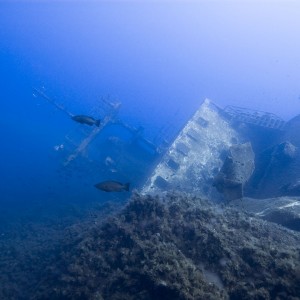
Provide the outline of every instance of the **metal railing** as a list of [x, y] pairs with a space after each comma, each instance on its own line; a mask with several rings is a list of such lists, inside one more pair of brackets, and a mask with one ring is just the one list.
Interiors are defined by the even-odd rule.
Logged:
[[276, 115], [272, 113], [265, 112], [241, 107], [233, 106], [226, 106], [223, 111], [229, 119], [238, 121], [259, 126], [267, 128], [282, 130], [284, 126], [286, 122]]

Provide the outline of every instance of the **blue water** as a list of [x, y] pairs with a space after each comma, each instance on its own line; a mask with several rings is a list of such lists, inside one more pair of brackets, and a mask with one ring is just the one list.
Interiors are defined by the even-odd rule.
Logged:
[[0, 158], [1, 172], [0, 189], [1, 215], [8, 217], [7, 212], [19, 214], [34, 207], [54, 207], [67, 203], [87, 203], [104, 200], [93, 186], [96, 175], [76, 174], [69, 179], [60, 177], [61, 161], [52, 148], [63, 142], [66, 134], [77, 129], [78, 125], [41, 98], [33, 98], [33, 87], [40, 88], [44, 87], [47, 94], [75, 114], [86, 114], [97, 104], [100, 97], [109, 95], [122, 103], [120, 118], [135, 127], [141, 126], [145, 127], [144, 136], [153, 142], [165, 127], [175, 133], [190, 117], [207, 96], [221, 106], [236, 105], [272, 112], [287, 120], [299, 113], [300, 91], [300, 32], [299, 3], [290, 1], [258, 2], [201, 1], [197, 2], [104, 1], [97, 3], [30, 1], [0, 1], [0, 94], [1, 108], [0, 129], [1, 139]]

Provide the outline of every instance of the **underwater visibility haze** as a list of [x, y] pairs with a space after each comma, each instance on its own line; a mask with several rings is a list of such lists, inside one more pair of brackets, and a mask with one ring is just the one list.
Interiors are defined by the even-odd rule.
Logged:
[[[0, 259], [0, 268], [6, 268], [10, 259], [18, 261], [15, 267], [0, 276], [5, 284], [0, 293], [0, 299], [42, 299], [48, 292], [52, 299], [207, 299], [208, 295], [221, 299], [252, 299], [247, 287], [233, 285], [235, 281], [258, 283], [250, 275], [254, 268], [261, 268], [275, 257], [276, 270], [270, 276], [276, 277], [284, 269], [280, 259], [286, 254], [286, 259], [297, 260], [297, 242], [299, 247], [298, 223], [276, 222], [296, 231], [286, 238], [280, 226], [272, 231], [272, 225], [249, 220], [243, 213], [230, 208], [222, 215], [219, 208], [202, 199], [194, 208], [192, 200], [178, 194], [197, 175], [205, 177], [208, 191], [214, 185], [223, 193], [227, 178], [211, 179], [225, 170], [220, 163], [226, 156], [219, 145], [223, 141], [227, 148], [240, 141], [243, 145], [248, 141], [232, 133], [235, 129], [250, 138], [255, 156], [255, 170], [252, 155], [248, 174], [241, 187], [253, 174], [262, 181], [251, 179], [245, 189], [246, 197], [268, 198], [286, 195], [299, 196], [297, 117], [300, 111], [300, 4], [296, 1], [271, 1], [0, 1], [0, 131], [1, 135], [0, 158], [0, 247], [5, 254]], [[187, 133], [192, 143], [199, 140], [195, 132], [203, 132], [208, 128], [216, 128], [200, 146], [218, 161], [216, 166], [207, 165], [200, 171], [189, 170], [183, 182], [172, 187], [175, 196], [167, 195], [163, 205], [156, 197], [138, 194], [154, 172], [159, 173], [161, 160], [174, 173], [168, 177], [158, 176], [157, 183], [163, 190], [178, 170], [182, 171], [192, 151], [175, 140], [191, 119], [207, 97], [218, 107], [206, 106], [199, 113], [198, 125]], [[296, 122], [287, 126], [289, 133], [248, 131], [243, 123], [230, 130], [219, 111], [229, 106], [240, 107], [255, 111], [275, 114], [285, 123], [296, 117]], [[281, 282], [273, 283], [267, 276], [265, 290], [256, 289], [255, 299], [295, 299], [300, 278], [299, 263]], [[8, 278], [29, 273], [32, 261], [41, 268], [35, 271], [30, 284], [22, 282], [17, 289]], [[243, 237], [257, 241], [259, 250], [243, 244], [245, 250], [229, 248]], [[56, 260], [63, 261], [70, 273], [66, 275], [64, 269], [51, 270], [43, 277], [40, 273]], [[122, 213], [99, 229], [100, 223], [113, 211], [119, 212], [132, 194], [133, 199]], [[279, 170], [286, 180], [275, 193], [266, 178], [276, 179]], [[128, 264], [146, 272], [141, 274], [129, 268], [130, 280], [114, 268], [114, 258], [122, 271]], [[297, 161], [294, 165], [295, 176], [283, 175], [289, 159]], [[166, 161], [166, 155], [172, 155], [173, 148], [183, 156], [182, 161], [173, 158]], [[80, 283], [88, 289], [71, 286], [83, 273], [88, 274]], [[192, 249], [198, 249], [200, 236], [207, 246], [199, 255]], [[175, 279], [186, 284], [181, 291], [170, 283]], [[254, 261], [260, 251], [266, 251], [266, 261]], [[107, 268], [100, 274], [92, 262], [96, 256], [99, 269], [106, 264]], [[262, 230], [264, 242], [252, 235], [255, 230]], [[150, 293], [138, 289], [137, 285], [154, 287]], [[246, 274], [228, 261], [234, 257]], [[89, 281], [86, 277], [107, 281], [99, 287], [96, 281]], [[279, 152], [283, 157], [278, 164], [272, 165]], [[289, 254], [282, 247], [284, 241], [290, 244]], [[135, 240], [136, 236], [147, 237], [150, 242]], [[263, 248], [268, 241], [277, 251]], [[159, 252], [167, 265], [159, 266]], [[78, 253], [83, 254], [77, 262], [72, 261]], [[276, 234], [283, 234], [282, 241], [276, 240]], [[224, 274], [217, 271], [220, 266], [226, 268]], [[254, 260], [246, 263], [246, 257], [252, 255]], [[151, 243], [160, 247], [151, 252]], [[206, 253], [216, 251], [214, 259]], [[147, 208], [154, 220], [148, 220]], [[280, 290], [280, 284], [291, 287]], [[189, 224], [189, 217], [195, 223], [194, 227]], [[205, 280], [213, 283], [213, 287], [206, 285]], [[97, 246], [102, 251], [100, 256], [96, 252]], [[194, 262], [198, 271], [192, 272]], [[22, 286], [27, 289], [22, 296]], [[230, 232], [238, 232], [233, 238]], [[147, 261], [140, 266], [138, 261]]]
[[[287, 120], [299, 112], [300, 54], [298, 4], [293, 1], [251, 1], [247, 2], [229, 1], [170, 2], [132, 1], [71, 2], [65, 1], [0, 1], [1, 98], [2, 114], [0, 127], [2, 135], [1, 158], [2, 179], [1, 184], [1, 200], [8, 205], [12, 202], [25, 202], [29, 205], [34, 196], [46, 198], [44, 191], [58, 180], [53, 172], [57, 160], [51, 161], [53, 147], [63, 141], [65, 135], [77, 125], [42, 99], [33, 98], [33, 88], [45, 88], [46, 93], [74, 114], [86, 114], [95, 106], [101, 97], [109, 95], [123, 104], [120, 113], [122, 119], [137, 127], [145, 127], [145, 136], [153, 141], [163, 127], [173, 127], [175, 131], [181, 128], [206, 97], [215, 101], [219, 106], [234, 105], [272, 112]], [[62, 202], [67, 191], [62, 191], [57, 197]]]

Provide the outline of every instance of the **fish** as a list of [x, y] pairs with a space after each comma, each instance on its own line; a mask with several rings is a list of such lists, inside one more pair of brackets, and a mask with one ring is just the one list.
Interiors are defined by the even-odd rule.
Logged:
[[90, 126], [94, 125], [98, 127], [99, 127], [100, 123], [100, 119], [97, 120], [92, 117], [84, 115], [76, 115], [71, 117], [72, 119], [73, 120], [77, 122], [82, 124], [86, 124]]
[[105, 181], [98, 183], [94, 185], [96, 188], [106, 192], [116, 192], [129, 191], [129, 189], [130, 183], [125, 183], [125, 184], [115, 181]]

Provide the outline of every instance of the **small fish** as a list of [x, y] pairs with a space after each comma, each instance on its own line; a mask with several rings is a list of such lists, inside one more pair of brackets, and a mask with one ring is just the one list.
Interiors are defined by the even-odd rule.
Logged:
[[98, 127], [99, 127], [100, 123], [100, 119], [97, 120], [92, 117], [84, 115], [76, 115], [71, 117], [72, 119], [73, 120], [82, 124], [86, 124], [90, 126], [95, 125]]
[[119, 182], [115, 181], [105, 181], [95, 184], [95, 186], [96, 188], [106, 192], [116, 192], [129, 191], [129, 189], [130, 183], [123, 184]]

